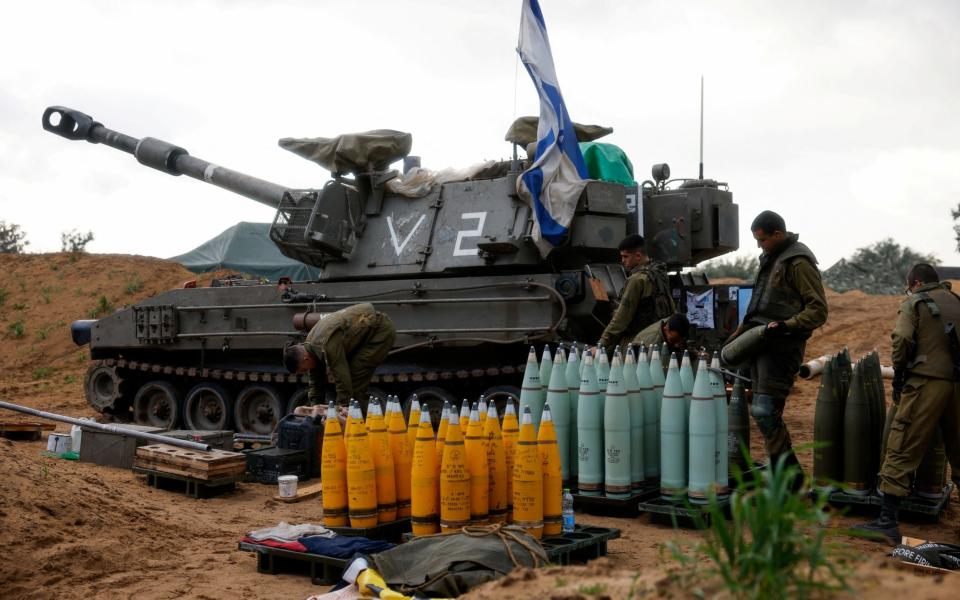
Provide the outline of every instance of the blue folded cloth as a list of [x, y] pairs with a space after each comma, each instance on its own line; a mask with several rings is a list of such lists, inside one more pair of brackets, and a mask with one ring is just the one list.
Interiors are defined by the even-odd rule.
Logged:
[[331, 538], [320, 536], [302, 536], [298, 541], [305, 546], [307, 552], [337, 558], [352, 558], [356, 553], [375, 554], [393, 548], [394, 544], [382, 541], [373, 540], [363, 537], [356, 537], [338, 536]]

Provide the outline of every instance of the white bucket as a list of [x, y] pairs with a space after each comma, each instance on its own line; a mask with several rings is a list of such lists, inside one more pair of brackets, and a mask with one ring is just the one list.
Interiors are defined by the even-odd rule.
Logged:
[[298, 477], [295, 475], [284, 475], [278, 477], [279, 497], [291, 498], [296, 496], [297, 492]]
[[71, 451], [72, 443], [71, 437], [69, 434], [61, 433], [50, 433], [48, 437], [47, 450], [58, 454]]

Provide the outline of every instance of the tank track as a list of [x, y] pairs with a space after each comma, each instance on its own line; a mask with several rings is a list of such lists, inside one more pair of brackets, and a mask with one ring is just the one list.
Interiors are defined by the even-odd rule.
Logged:
[[[308, 377], [304, 374], [272, 373], [255, 371], [175, 366], [158, 363], [120, 359], [105, 359], [94, 363], [93, 367], [104, 366], [136, 372], [169, 375], [201, 380], [248, 382], [254, 383], [308, 384]], [[476, 379], [522, 374], [526, 365], [504, 365], [497, 367], [489, 367], [484, 369], [430, 370], [409, 372], [375, 373], [370, 384], [390, 383], [427, 382]]]

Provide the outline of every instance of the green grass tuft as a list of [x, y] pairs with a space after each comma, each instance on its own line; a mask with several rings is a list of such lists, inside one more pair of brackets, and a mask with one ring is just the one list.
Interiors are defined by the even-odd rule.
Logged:
[[733, 468], [737, 484], [730, 497], [730, 520], [725, 519], [724, 508], [712, 497], [708, 506], [709, 523], [694, 510], [696, 525], [705, 531], [701, 543], [686, 547], [675, 541], [668, 542], [666, 548], [681, 566], [673, 575], [679, 584], [699, 596], [716, 594], [706, 586], [721, 584], [736, 598], [786, 599], [826, 595], [849, 590], [846, 579], [851, 571], [852, 553], [829, 539], [828, 491], [816, 491], [812, 499], [791, 490], [795, 479], [802, 476], [798, 466], [786, 464], [782, 456], [773, 467], [765, 470], [754, 480], [745, 481], [739, 469]]

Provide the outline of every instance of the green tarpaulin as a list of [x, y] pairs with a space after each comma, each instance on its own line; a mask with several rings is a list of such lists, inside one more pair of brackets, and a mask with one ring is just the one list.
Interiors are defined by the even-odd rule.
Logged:
[[284, 256], [269, 238], [270, 223], [259, 223], [241, 222], [189, 252], [169, 259], [184, 265], [188, 269], [197, 273], [214, 271], [220, 269], [229, 269], [275, 281], [284, 275], [296, 281], [316, 280], [319, 276], [320, 270]]
[[633, 174], [633, 168], [629, 159], [622, 149], [613, 144], [594, 142], [581, 142], [579, 145], [584, 158], [590, 179], [613, 182], [628, 186], [636, 185]]

